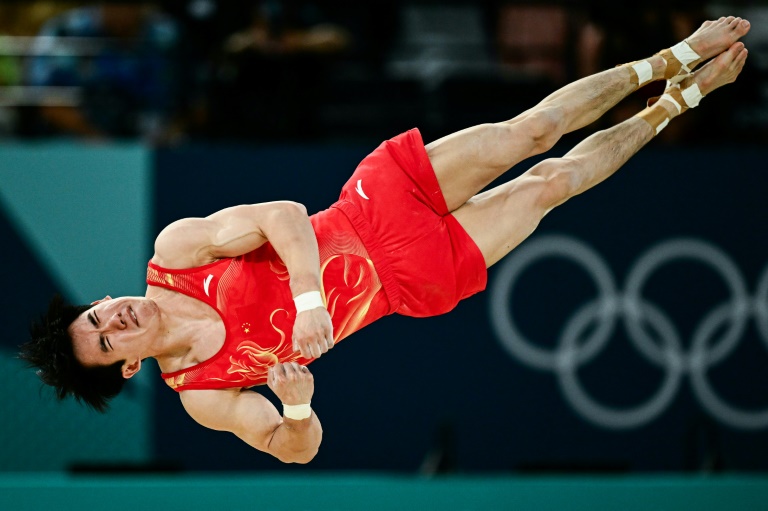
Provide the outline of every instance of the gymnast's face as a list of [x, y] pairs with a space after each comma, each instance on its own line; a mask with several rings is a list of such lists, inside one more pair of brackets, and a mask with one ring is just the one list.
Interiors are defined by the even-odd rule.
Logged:
[[72, 324], [69, 329], [73, 342], [73, 350], [78, 361], [85, 366], [107, 366], [119, 361], [125, 361], [122, 372], [127, 379], [140, 369], [140, 364], [159, 329], [159, 310], [153, 301], [143, 297], [123, 297], [115, 299], [108, 297], [93, 303], [91, 308], [80, 315]]

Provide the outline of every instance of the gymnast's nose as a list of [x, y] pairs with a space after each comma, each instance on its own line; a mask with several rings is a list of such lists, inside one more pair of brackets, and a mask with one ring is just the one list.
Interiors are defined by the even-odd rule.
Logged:
[[115, 312], [111, 317], [109, 322], [109, 326], [114, 329], [121, 330], [126, 328], [126, 323], [121, 312]]

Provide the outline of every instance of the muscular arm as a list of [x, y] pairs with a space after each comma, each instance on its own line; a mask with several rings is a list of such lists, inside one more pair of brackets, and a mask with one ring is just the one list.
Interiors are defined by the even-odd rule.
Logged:
[[272, 455], [286, 463], [307, 463], [312, 460], [319, 448], [322, 437], [321, 425], [314, 411], [308, 419], [296, 420], [281, 417], [278, 411], [266, 398], [255, 392], [248, 391], [216, 390], [193, 390], [181, 392], [181, 400], [187, 412], [200, 424], [211, 429], [231, 432], [254, 448]]
[[188, 218], [172, 223], [161, 232], [156, 241], [153, 262], [169, 268], [188, 268], [203, 265], [221, 258], [238, 256], [254, 250], [269, 241], [285, 264], [291, 277], [291, 289], [294, 296], [309, 291], [320, 291], [319, 254], [317, 241], [306, 211], [303, 205], [288, 200], [258, 204], [237, 206], [224, 209], [204, 218]]
[[[314, 457], [318, 450], [322, 437], [322, 429], [316, 414], [312, 410], [309, 417], [299, 420], [281, 416], [272, 404], [264, 397], [254, 392], [229, 390], [193, 390], [181, 392], [182, 402], [186, 410], [197, 422], [211, 429], [232, 432], [253, 447], [273, 455], [284, 462], [307, 463]], [[307, 367], [294, 363], [279, 363], [269, 368], [267, 384], [284, 405], [309, 405], [314, 392], [314, 379]]]
[[[154, 262], [167, 268], [189, 268], [206, 264], [221, 258], [238, 256], [254, 250], [269, 241], [285, 264], [290, 276], [290, 286], [293, 297], [308, 292], [321, 290], [319, 251], [316, 237], [304, 206], [294, 202], [281, 201], [250, 205], [241, 205], [221, 210], [205, 218], [188, 218], [172, 223], [162, 231], [156, 240]], [[294, 350], [306, 358], [318, 358], [334, 346], [332, 321], [325, 307], [317, 307], [297, 314], [292, 334]]]

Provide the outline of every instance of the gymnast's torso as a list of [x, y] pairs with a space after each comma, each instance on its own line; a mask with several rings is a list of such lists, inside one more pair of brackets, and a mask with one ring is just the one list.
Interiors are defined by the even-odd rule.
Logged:
[[[312, 362], [293, 350], [291, 335], [296, 314], [290, 288], [288, 270], [271, 245], [267, 243], [257, 249], [241, 256], [223, 259], [199, 267], [184, 269], [167, 269], [150, 262], [147, 271], [147, 284], [177, 292], [205, 303], [215, 311], [224, 325], [225, 337], [221, 348], [211, 357], [190, 367], [161, 374], [166, 383], [175, 390], [242, 388], [266, 384], [268, 367], [280, 362], [296, 362], [303, 365]], [[377, 273], [365, 247], [345, 215], [337, 208], [330, 208], [309, 217], [318, 242], [323, 293], [332, 322], [335, 342], [339, 341], [389, 312], [389, 303]]]

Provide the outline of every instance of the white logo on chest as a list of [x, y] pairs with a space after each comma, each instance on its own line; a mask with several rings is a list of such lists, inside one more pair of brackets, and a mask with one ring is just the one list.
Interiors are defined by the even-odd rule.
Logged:
[[209, 293], [209, 285], [214, 275], [210, 274], [204, 279], [203, 283], [206, 296], [210, 296]]

